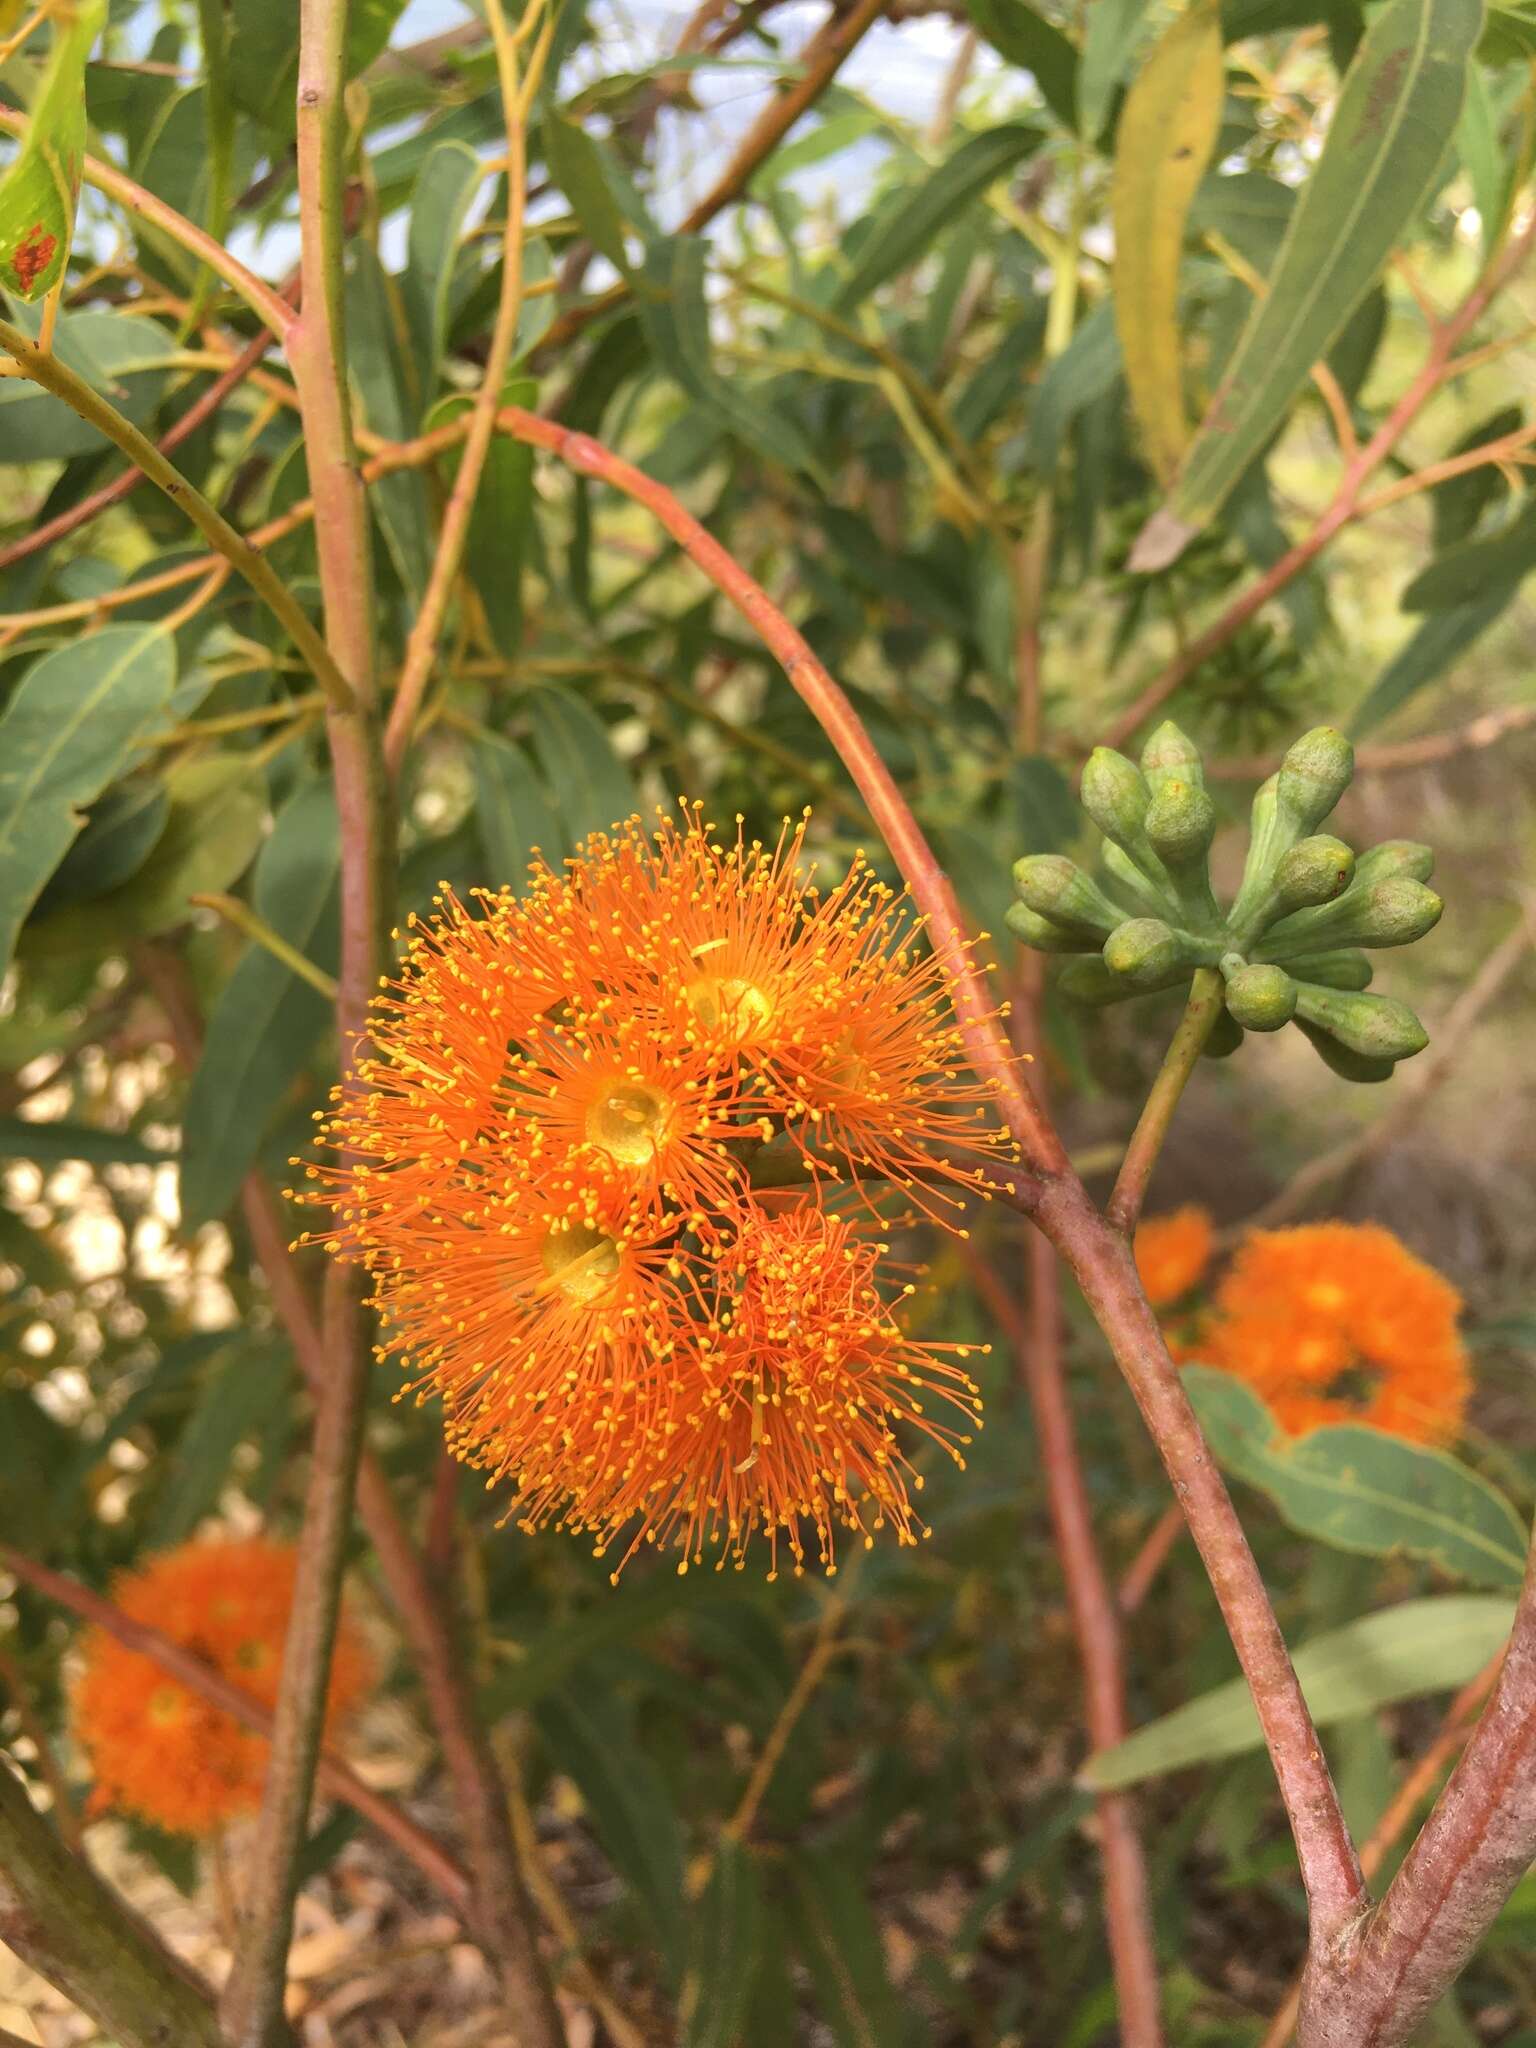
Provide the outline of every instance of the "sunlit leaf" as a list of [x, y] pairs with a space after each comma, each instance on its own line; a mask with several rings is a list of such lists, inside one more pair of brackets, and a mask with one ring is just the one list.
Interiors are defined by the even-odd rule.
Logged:
[[1219, 132], [1224, 91], [1224, 63], [1216, 0], [1198, 0], [1163, 33], [1131, 86], [1118, 124], [1111, 208], [1115, 239], [1114, 304], [1127, 384], [1151, 468], [1164, 486], [1171, 481], [1188, 440], [1178, 289], [1186, 216]]
[[1350, 69], [1318, 163], [1301, 192], [1265, 294], [1258, 302], [1165, 506], [1144, 529], [1132, 558], [1134, 567], [1149, 571], [1167, 566], [1209, 521], [1256, 455], [1268, 444], [1317, 359], [1325, 353], [1377, 276], [1428, 191], [1460, 116], [1468, 61], [1481, 25], [1481, 0], [1393, 0], [1375, 19]]

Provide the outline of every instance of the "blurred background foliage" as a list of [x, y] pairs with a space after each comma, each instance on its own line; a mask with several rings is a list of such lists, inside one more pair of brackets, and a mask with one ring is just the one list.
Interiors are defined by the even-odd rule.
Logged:
[[[1162, 574], [1132, 572], [1130, 544], [1161, 500], [1127, 396], [1109, 209], [1123, 91], [1170, 17], [1144, 0], [974, 0], [969, 20], [897, 0], [777, 148], [740, 162], [763, 108], [810, 78], [844, 20], [798, 4], [706, 5], [693, 20], [566, 0], [531, 135], [525, 310], [509, 397], [593, 433], [672, 487], [790, 613], [851, 693], [1012, 983], [1007, 868], [1025, 850], [1078, 850], [1073, 764], [1329, 503], [1350, 444], [1369, 438], [1423, 363], [1430, 317], [1457, 304], [1506, 230], [1536, 139], [1536, 11], [1490, 8], [1464, 108], [1429, 187], [1330, 353], [1332, 394], [1305, 385], [1218, 516]], [[236, 1201], [249, 1171], [283, 1187], [336, 1070], [325, 998], [202, 897], [235, 897], [324, 973], [336, 966], [335, 830], [313, 679], [240, 584], [207, 581], [179, 510], [143, 488], [43, 547], [18, 546], [120, 473], [119, 457], [53, 399], [12, 381], [0, 389], [0, 706], [17, 716], [30, 681], [84, 716], [103, 770], [34, 902], [14, 887], [0, 929], [19, 928], [0, 1013], [0, 1538], [93, 1585], [213, 1519], [292, 1532], [303, 1490], [307, 1404]], [[922, 1329], [991, 1342], [988, 1425], [966, 1474], [929, 1469], [930, 1543], [869, 1554], [828, 1584], [690, 1575], [645, 1557], [616, 1591], [578, 1543], [497, 1528], [498, 1502], [465, 1483], [458, 1560], [483, 1711], [518, 1764], [541, 1868], [570, 1913], [572, 1999], [594, 1971], [642, 2040], [711, 2044], [1106, 2043], [1114, 2038], [1071, 1635], [1010, 1346], [973, 1286], [976, 1255], [1013, 1286], [1017, 1219], [980, 1214], [971, 1246], [928, 1241]], [[640, 510], [505, 441], [494, 446], [401, 804], [401, 912], [426, 909], [438, 884], [497, 886], [625, 813], [687, 795], [765, 835], [810, 804], [819, 856], [834, 873], [872, 830], [826, 741], [778, 668]], [[1337, 720], [1361, 745], [1345, 836], [1433, 838], [1449, 915], [1393, 975], [1435, 1032], [1527, 912], [1536, 741], [1528, 474], [1517, 454], [1360, 520], [1193, 669], [1168, 702], [1217, 766], [1228, 868], [1261, 764], [1303, 724]], [[1236, 1227], [1311, 1158], [1392, 1118], [1301, 1206], [1385, 1221], [1465, 1290], [1479, 1388], [1463, 1456], [1528, 1515], [1536, 1491], [1529, 967], [1517, 939], [1427, 1092], [1348, 1090], [1287, 1033], [1199, 1076], [1156, 1181], [1153, 1210], [1193, 1197]], [[484, 24], [466, 11], [371, 0], [354, 7], [346, 296], [364, 456], [449, 420], [474, 384], [497, 294], [505, 132]], [[294, 0], [118, 0], [85, 89], [93, 146], [278, 282], [294, 263]], [[1228, 0], [1218, 138], [1185, 234], [1177, 315], [1192, 417], [1204, 410], [1318, 155], [1368, 14], [1352, 0]], [[1252, 1751], [1218, 1768], [1155, 1769], [1142, 1794], [1173, 2038], [1194, 2048], [1257, 2043], [1301, 1952], [1303, 1899], [1265, 1760]], [[87, 189], [58, 327], [58, 351], [156, 438], [172, 430], [257, 333], [249, 313], [174, 241]], [[310, 1911], [350, 1934], [303, 1983], [319, 2041], [497, 2040], [487, 1986], [424, 1897], [342, 1809], [314, 1838]], [[251, 363], [174, 459], [243, 529], [281, 518], [305, 497], [304, 449], [285, 368]], [[1428, 1559], [1364, 1557], [1304, 1540], [1249, 1486], [1239, 1501], [1293, 1641], [1468, 1587]], [[1158, 1003], [1086, 1018], [1046, 995], [1047, 1073], [1068, 1140], [1091, 1157], [1127, 1131], [1172, 1019]], [[1516, 274], [1476, 331], [1488, 358], [1437, 394], [1375, 479], [1383, 485], [1531, 419], [1536, 278]], [[1396, 1679], [1336, 1719], [1330, 1738], [1351, 1819], [1367, 1825], [1461, 1676], [1437, 1664], [1438, 1610], [1407, 1606]], [[1073, 1315], [1069, 1362], [1104, 1549], [1121, 1571], [1167, 1503], [1158, 1463], [1089, 1323]], [[1128, 1629], [1132, 1718], [1144, 1723], [1227, 1682], [1236, 1667], [1189, 1546], [1177, 1547]], [[36, 1593], [3, 1580], [0, 1730], [30, 1772], [46, 1729], [86, 1790], [67, 1727], [71, 1631]], [[1426, 2040], [1536, 2043], [1535, 1888], [1525, 1885]], [[436, 1760], [361, 1544], [354, 1579], [386, 1661], [354, 1748], [363, 1768], [430, 1817], [441, 1803]], [[453, 457], [391, 473], [372, 489], [379, 636], [399, 665]], [[143, 1828], [102, 1823], [91, 1839], [194, 1944], [220, 1942], [208, 1860]], [[370, 1439], [421, 1529], [441, 1491], [437, 1427], [378, 1374]], [[267, 553], [307, 604], [316, 600], [313, 540], [300, 520]], [[93, 689], [114, 662], [139, 677], [120, 731], [92, 724]], [[731, 1825], [758, 1759], [784, 1739], [748, 1829]], [[0, 2022], [47, 2011], [17, 1973], [0, 1983]], [[1038, 700], [1021, 708], [1021, 645], [1044, 647]], [[46, 33], [0, 68], [15, 104]]]

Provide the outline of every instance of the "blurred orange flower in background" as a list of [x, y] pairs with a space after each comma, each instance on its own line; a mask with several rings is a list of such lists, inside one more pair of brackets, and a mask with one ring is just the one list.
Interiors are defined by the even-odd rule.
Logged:
[[[122, 1809], [170, 1832], [204, 1836], [259, 1805], [267, 1760], [268, 1742], [164, 1673], [151, 1659], [94, 1628], [83, 1639], [84, 1668], [74, 1695], [75, 1726], [97, 1778], [93, 1806]], [[162, 1554], [114, 1583], [113, 1600], [131, 1619], [153, 1626], [271, 1708], [275, 1703], [297, 1564], [293, 1548], [258, 1540], [194, 1542]], [[373, 1664], [359, 1636], [344, 1615], [337, 1633], [327, 1704], [327, 1729], [344, 1719], [368, 1684]]]
[[1172, 1212], [1144, 1220], [1136, 1230], [1134, 1246], [1135, 1260], [1147, 1299], [1154, 1308], [1164, 1308], [1180, 1301], [1196, 1287], [1206, 1274], [1214, 1246], [1214, 1232], [1210, 1213], [1196, 1205], [1188, 1205]]
[[904, 1340], [889, 1311], [909, 1286], [879, 1281], [890, 1196], [937, 1216], [986, 1186], [985, 1163], [1006, 1141], [986, 1121], [991, 1091], [967, 1071], [940, 964], [922, 948], [910, 908], [857, 858], [841, 883], [823, 894], [806, 873], [803, 822], [774, 844], [716, 840], [694, 807], [680, 821], [594, 836], [561, 873], [536, 863], [524, 892], [439, 899], [440, 915], [416, 931], [401, 977], [375, 1005], [372, 1048], [320, 1132], [338, 1161], [310, 1169], [309, 1198], [332, 1208], [329, 1249], [367, 1267], [382, 1325], [381, 1356], [396, 1355], [445, 1403], [448, 1442], [460, 1458], [514, 1484], [513, 1517], [595, 1534], [602, 1555], [632, 1518], [635, 1540], [678, 1545], [683, 1570], [709, 1547], [738, 1564], [755, 1531], [804, 1562], [800, 1523], [810, 1523], [821, 1563], [833, 1567], [835, 1526], [917, 1540], [894, 1424], [907, 1423], [959, 1458], [964, 1432], [925, 1416], [919, 1395], [931, 1388], [975, 1426], [975, 1387], [940, 1352]]
[[1248, 1235], [1214, 1294], [1214, 1317], [1204, 1333], [1201, 1358], [1245, 1381], [1264, 1398], [1283, 1427], [1294, 1434], [1331, 1423], [1358, 1421], [1413, 1441], [1439, 1444], [1457, 1435], [1471, 1390], [1467, 1357], [1456, 1326], [1462, 1300], [1456, 1290], [1383, 1227], [1331, 1222], [1272, 1232], [1256, 1231]]

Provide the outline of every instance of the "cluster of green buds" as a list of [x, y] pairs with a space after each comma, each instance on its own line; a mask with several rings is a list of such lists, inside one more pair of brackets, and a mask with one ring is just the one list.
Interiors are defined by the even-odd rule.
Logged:
[[1391, 840], [1357, 857], [1340, 839], [1319, 831], [1353, 778], [1353, 749], [1341, 732], [1320, 726], [1298, 738], [1254, 798], [1247, 861], [1236, 898], [1223, 910], [1210, 887], [1208, 855], [1218, 822], [1197, 748], [1171, 721], [1152, 734], [1138, 766], [1111, 748], [1097, 748], [1083, 770], [1080, 801], [1105, 838], [1099, 878], [1059, 855], [1028, 855], [1013, 868], [1017, 896], [1006, 917], [1016, 936], [1043, 952], [1078, 955], [1061, 974], [1063, 991], [1096, 1007], [1182, 984], [1202, 967], [1220, 972], [1225, 1003], [1207, 1049], [1218, 1056], [1236, 1049], [1246, 1031], [1274, 1031], [1294, 1021], [1334, 1071], [1357, 1082], [1385, 1080], [1398, 1061], [1422, 1050], [1428, 1039], [1415, 1013], [1401, 1001], [1366, 993], [1374, 971], [1364, 949], [1403, 945], [1424, 936], [1440, 919], [1443, 902], [1427, 885], [1434, 861], [1428, 846]]

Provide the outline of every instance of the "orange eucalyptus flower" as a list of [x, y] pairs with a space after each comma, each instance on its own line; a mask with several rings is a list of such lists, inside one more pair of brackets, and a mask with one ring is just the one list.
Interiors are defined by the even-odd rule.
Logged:
[[1333, 1222], [1248, 1236], [1215, 1294], [1215, 1316], [1206, 1333], [1201, 1357], [1249, 1383], [1265, 1399], [1285, 1430], [1298, 1434], [1326, 1424], [1356, 1420], [1413, 1441], [1436, 1443], [1454, 1438], [1462, 1422], [1470, 1390], [1468, 1362], [1456, 1327], [1461, 1297], [1444, 1278], [1411, 1254], [1392, 1233], [1378, 1226]]
[[[401, 978], [374, 1005], [371, 1051], [321, 1127], [334, 1161], [310, 1168], [309, 1198], [333, 1210], [327, 1246], [370, 1271], [387, 1354], [402, 1358], [420, 1394], [442, 1393], [455, 1454], [517, 1487], [514, 1515], [594, 1533], [605, 1550], [632, 1516], [641, 1540], [679, 1541], [689, 1559], [714, 1542], [735, 1557], [758, 1526], [804, 1556], [795, 1518], [807, 1517], [830, 1567], [832, 1519], [914, 1533], [893, 1420], [954, 1445], [960, 1438], [894, 1391], [906, 1380], [965, 1381], [899, 1338], [872, 1278], [879, 1251], [820, 1209], [832, 1185], [869, 1177], [928, 1207], [930, 1179], [984, 1192], [987, 1156], [1006, 1141], [983, 1123], [991, 1092], [966, 1071], [941, 968], [922, 950], [906, 905], [856, 860], [847, 879], [823, 895], [809, 880], [802, 822], [772, 844], [715, 840], [695, 806], [680, 818], [594, 836], [560, 873], [536, 864], [523, 894], [482, 894], [469, 909], [445, 893], [438, 918], [415, 932]], [[770, 1140], [810, 1166], [799, 1208], [766, 1220], [752, 1188], [752, 1158]], [[717, 1467], [755, 1408], [736, 1392], [753, 1376], [774, 1386], [772, 1450], [727, 1476]], [[789, 1303], [786, 1261], [812, 1267], [814, 1310]], [[869, 1396], [835, 1401], [830, 1389], [868, 1384]], [[777, 1323], [762, 1307], [785, 1296]]]
[[[258, 1806], [267, 1764], [268, 1741], [166, 1675], [152, 1660], [97, 1628], [84, 1636], [84, 1669], [74, 1697], [76, 1727], [96, 1774], [95, 1803], [131, 1812], [171, 1832], [201, 1836]], [[275, 1703], [297, 1567], [293, 1549], [258, 1540], [193, 1542], [157, 1556], [113, 1586], [115, 1602], [130, 1618], [155, 1627], [271, 1708]], [[367, 1686], [372, 1661], [345, 1615], [337, 1634], [327, 1705], [327, 1727], [342, 1720]]]
[[903, 1544], [927, 1534], [910, 1501], [923, 1483], [895, 1431], [898, 1424], [936, 1443], [960, 1465], [981, 1413], [978, 1389], [961, 1364], [968, 1347], [916, 1345], [901, 1332], [877, 1283], [878, 1264], [887, 1247], [862, 1236], [859, 1224], [802, 1201], [775, 1212], [753, 1206], [742, 1215], [737, 1239], [715, 1259], [713, 1309], [651, 1385], [635, 1384], [618, 1438], [645, 1450], [594, 1468], [590, 1487], [525, 1486], [513, 1510], [529, 1529], [548, 1519], [596, 1533], [601, 1555], [629, 1524], [635, 1527], [622, 1563], [644, 1542], [681, 1549], [680, 1573], [713, 1549], [740, 1569], [754, 1534], [766, 1537], [775, 1578], [782, 1540], [799, 1574], [807, 1556], [801, 1524], [810, 1525], [819, 1562], [832, 1573], [839, 1525], [872, 1546], [873, 1532], [889, 1525]]
[[1210, 1262], [1214, 1241], [1213, 1227], [1209, 1213], [1197, 1205], [1187, 1205], [1175, 1211], [1144, 1220], [1136, 1230], [1134, 1247], [1135, 1261], [1149, 1303], [1160, 1310], [1180, 1301], [1200, 1283]]

